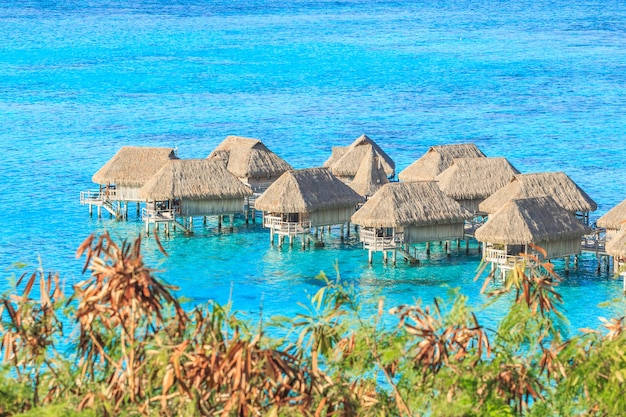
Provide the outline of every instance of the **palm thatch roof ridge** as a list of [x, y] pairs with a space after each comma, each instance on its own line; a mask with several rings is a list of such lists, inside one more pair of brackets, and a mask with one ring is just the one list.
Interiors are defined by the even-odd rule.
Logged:
[[605, 248], [607, 253], [612, 256], [617, 257], [626, 257], [626, 225], [622, 225], [617, 234], [607, 243]]
[[459, 223], [472, 218], [472, 214], [453, 199], [442, 192], [432, 180], [427, 182], [396, 183], [389, 183], [380, 188], [352, 217], [352, 222], [365, 227], [401, 227], [410, 225], [421, 226]]
[[611, 209], [597, 220], [597, 225], [604, 228], [618, 230], [622, 227], [622, 223], [626, 220], [626, 199]]
[[488, 213], [492, 213], [496, 211], [506, 203], [512, 199], [516, 199], [542, 196], [549, 195], [562, 207], [571, 212], [587, 212], [597, 210], [597, 204], [568, 176], [562, 172], [542, 172], [544, 173], [517, 174], [508, 184], [497, 191], [482, 202], [479, 206], [480, 210]]
[[124, 146], [104, 165], [92, 176], [92, 182], [99, 184], [111, 184], [133, 186], [138, 187], [143, 185], [147, 181], [164, 165], [170, 160], [177, 159], [174, 148], [154, 147]]
[[255, 202], [255, 208], [265, 211], [284, 213], [309, 213], [320, 210], [355, 206], [363, 201], [362, 197], [332, 174], [327, 168], [310, 168], [297, 170], [287, 171], [272, 184]]
[[432, 180], [452, 164], [454, 158], [476, 158], [485, 157], [485, 154], [473, 143], [466, 143], [464, 144], [455, 144], [432, 146], [425, 154], [399, 173], [398, 178], [402, 181], [428, 181]]
[[499, 243], [512, 245], [519, 244], [537, 243], [550, 240], [568, 239], [576, 236], [580, 237], [588, 232], [588, 228], [577, 219], [574, 214], [560, 206], [551, 196], [542, 196], [520, 199], [514, 199], [508, 202], [496, 212], [489, 216], [487, 222], [476, 230], [475, 236], [478, 241]]
[[240, 178], [250, 178], [254, 177], [263, 178], [270, 178], [279, 176], [286, 171], [293, 169], [289, 164], [269, 149], [259, 139], [248, 138], [231, 135], [225, 138], [211, 153], [207, 159], [221, 159], [226, 162], [228, 170]]
[[323, 167], [330, 168], [343, 156], [348, 149], [348, 146], [332, 146], [331, 151], [331, 156], [324, 162]]
[[343, 153], [330, 167], [333, 174], [339, 176], [354, 176], [358, 170], [364, 157], [373, 149], [376, 155], [380, 158], [381, 164], [389, 177], [395, 175], [395, 162], [370, 138], [367, 135], [363, 134], [352, 143]]
[[366, 197], [372, 196], [381, 187], [389, 182], [387, 175], [382, 167], [379, 156], [378, 158], [373, 149], [364, 158], [353, 180], [348, 185], [360, 195]]
[[455, 199], [473, 199], [486, 198], [501, 188], [508, 184], [515, 175], [520, 173], [517, 169], [512, 166], [506, 158], [497, 157], [499, 158], [482, 157], [480, 158], [454, 158], [452, 164], [435, 178], [439, 186], [446, 194]]
[[139, 191], [139, 195], [149, 201], [161, 201], [177, 199], [204, 200], [230, 199], [248, 196], [252, 195], [252, 190], [226, 169], [222, 161], [203, 159], [188, 159], [184, 160], [178, 159], [169, 162], [158, 171]]

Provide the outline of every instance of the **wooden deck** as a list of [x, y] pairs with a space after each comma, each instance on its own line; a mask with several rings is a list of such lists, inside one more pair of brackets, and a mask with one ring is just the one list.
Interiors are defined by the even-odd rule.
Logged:
[[310, 233], [311, 227], [311, 221], [305, 221], [293, 222], [283, 221], [280, 217], [265, 215], [263, 221], [263, 225], [273, 233], [279, 236], [293, 236]]
[[91, 215], [91, 207], [94, 206], [98, 207], [98, 214], [100, 217], [100, 208], [103, 208], [118, 219], [123, 212], [114, 206], [113, 201], [116, 197], [116, 193], [115, 189], [110, 189], [104, 192], [100, 190], [89, 190], [80, 192], [80, 205], [89, 205]]

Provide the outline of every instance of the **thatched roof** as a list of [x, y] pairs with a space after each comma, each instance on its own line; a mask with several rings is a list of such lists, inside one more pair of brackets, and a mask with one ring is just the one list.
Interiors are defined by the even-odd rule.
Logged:
[[432, 180], [450, 166], [453, 162], [453, 158], [477, 158], [486, 156], [472, 143], [466, 144], [457, 144], [433, 146], [420, 158], [414, 162], [401, 172], [399, 173], [398, 178], [402, 181], [428, 181]]
[[572, 180], [564, 172], [547, 172], [545, 173], [521, 174], [515, 176], [508, 184], [497, 191], [485, 200], [479, 206], [479, 210], [489, 213], [493, 213], [510, 200], [515, 199], [534, 197], [549, 195], [562, 207], [571, 212], [587, 212], [597, 210], [597, 204]]
[[626, 220], [626, 199], [611, 209], [597, 220], [597, 226], [609, 229], [618, 230], [622, 227], [622, 223]]
[[381, 164], [378, 156], [376, 156], [373, 150], [365, 156], [358, 171], [349, 186], [360, 195], [366, 197], [372, 196], [378, 189], [389, 182], [388, 178]]
[[450, 197], [443, 193], [434, 182], [396, 183], [398, 182], [385, 185], [360, 208], [352, 217], [351, 221], [356, 224], [367, 227], [399, 227], [412, 225], [419, 226], [460, 223], [471, 218], [471, 214]]
[[286, 171], [293, 169], [289, 164], [266, 147], [260, 140], [256, 139], [234, 136], [229, 136], [217, 146], [209, 156], [208, 159], [223, 159], [227, 164], [227, 169], [232, 173], [239, 178], [255, 178], [253, 177], [266, 178], [277, 177]]
[[[383, 168], [388, 176], [394, 175], [395, 171], [395, 164], [391, 158], [371, 139], [367, 135], [362, 135], [350, 145], [336, 162], [329, 166], [333, 174], [339, 176], [355, 176], [364, 158], [373, 150], [380, 159]], [[331, 154], [331, 159], [333, 158]], [[342, 152], [336, 151], [333, 152]]]
[[581, 237], [587, 232], [587, 228], [576, 218], [574, 214], [560, 206], [551, 196], [536, 197], [510, 200], [496, 212], [490, 215], [486, 223], [476, 230], [475, 236], [478, 241], [506, 244], [519, 244], [538, 243], [544, 241], [552, 241], [577, 237]]
[[453, 164], [436, 177], [439, 188], [451, 197], [457, 200], [466, 200], [486, 198], [509, 183], [512, 178], [519, 173], [505, 158], [453, 158]]
[[361, 196], [337, 178], [326, 168], [310, 168], [308, 169], [295, 170], [286, 172], [271, 185], [255, 202], [255, 207], [264, 211], [286, 213], [309, 213], [320, 210], [355, 206], [364, 200]]
[[607, 243], [605, 248], [607, 253], [612, 256], [619, 257], [626, 257], [626, 226], [623, 225], [620, 229], [618, 233]]
[[92, 176], [92, 182], [99, 184], [111, 184], [133, 186], [140, 187], [147, 181], [164, 165], [171, 159], [176, 159], [175, 150], [171, 148], [124, 146], [103, 166]]
[[348, 146], [333, 146], [331, 152], [331, 156], [324, 162], [323, 167], [331, 168], [345, 153], [348, 149]]
[[157, 172], [139, 191], [139, 195], [149, 201], [162, 201], [172, 199], [212, 200], [237, 198], [252, 195], [252, 190], [226, 169], [222, 161], [203, 159], [196, 159], [182, 160], [178, 159], [170, 161]]

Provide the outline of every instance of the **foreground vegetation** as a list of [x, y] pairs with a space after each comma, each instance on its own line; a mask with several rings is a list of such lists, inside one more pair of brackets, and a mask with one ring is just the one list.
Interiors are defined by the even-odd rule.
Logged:
[[[488, 277], [484, 287], [491, 299], [509, 303], [508, 312], [495, 330], [485, 329], [466, 303], [466, 297], [455, 292], [448, 300], [436, 299], [432, 305], [401, 305], [388, 309], [381, 298], [376, 312], [368, 314], [361, 310], [351, 287], [322, 276], [326, 284], [311, 298], [310, 305], [294, 318], [275, 318], [261, 325], [240, 320], [228, 307], [210, 303], [186, 312], [171, 291], [143, 262], [139, 241], [117, 244], [107, 235], [89, 237], [78, 249], [77, 257], [84, 257], [89, 277], [74, 287], [70, 298], [65, 297], [59, 277], [39, 270], [17, 280], [16, 290], [0, 298], [0, 352], [3, 364], [0, 386], [0, 416], [96, 415], [191, 416], [464, 416], [561, 415], [617, 416], [626, 414], [626, 341], [624, 317], [605, 321], [603, 332], [589, 330], [569, 339], [556, 286], [559, 280], [550, 265], [530, 256], [524, 265], [518, 265], [501, 286], [492, 286]], [[284, 338], [266, 336], [268, 327], [277, 328], [270, 334], [291, 334]]]

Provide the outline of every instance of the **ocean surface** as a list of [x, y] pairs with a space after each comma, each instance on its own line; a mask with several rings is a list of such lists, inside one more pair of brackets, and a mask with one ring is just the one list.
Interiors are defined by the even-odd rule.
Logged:
[[[124, 145], [176, 147], [181, 158], [203, 158], [229, 134], [257, 138], [296, 168], [320, 166], [330, 155], [332, 145], [347, 145], [365, 132], [395, 160], [398, 173], [434, 145], [473, 142], [488, 156], [504, 156], [521, 172], [564, 171], [599, 204], [594, 220], [626, 197], [626, 3], [617, 1], [411, 1], [139, 0], [134, 1], [6, 0], [0, 3], [0, 155], [1, 159], [0, 290], [23, 272], [39, 267], [59, 272], [68, 287], [84, 278], [81, 274], [83, 260], [75, 260], [75, 250], [88, 235], [106, 230], [119, 239], [133, 239], [142, 233], [142, 224], [132, 211], [128, 222], [89, 216], [88, 208], [79, 204], [79, 191], [95, 188], [90, 177]], [[474, 242], [469, 252], [454, 248], [449, 258], [436, 246], [430, 258], [420, 249], [421, 266], [384, 265], [379, 253], [370, 267], [354, 233], [343, 243], [335, 230], [325, 248], [270, 247], [268, 231], [238, 219], [233, 232], [197, 222], [193, 237], [177, 233], [162, 241], [170, 257], [161, 256], [152, 237], [145, 241], [146, 260], [191, 303], [232, 300], [234, 308], [253, 318], [281, 313], [293, 316], [321, 284], [315, 277], [322, 271], [354, 284], [365, 306], [384, 296], [388, 307], [421, 299], [427, 303], [457, 286], [477, 308], [486, 301], [480, 293], [482, 280], [474, 281], [480, 258]], [[572, 329], [600, 326], [598, 317], [624, 313], [622, 284], [605, 271], [597, 275], [595, 256], [585, 253], [578, 269], [565, 276], [562, 263], [555, 263], [565, 278], [560, 288]], [[501, 314], [497, 306], [478, 316], [492, 325]], [[617, 297], [623, 302], [608, 310], [597, 304]]]

